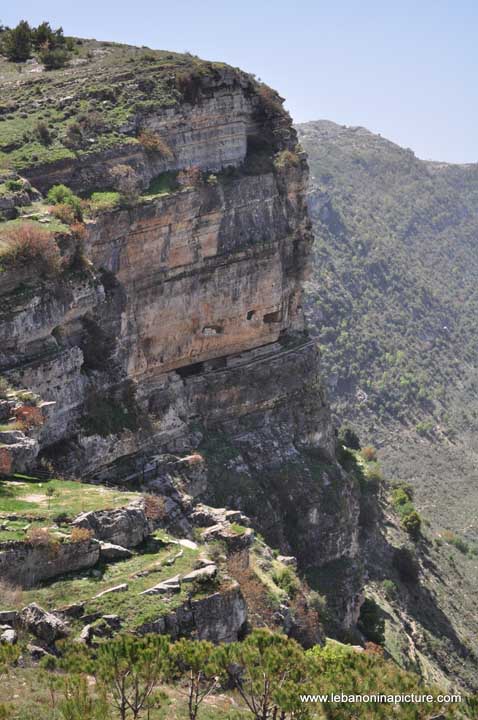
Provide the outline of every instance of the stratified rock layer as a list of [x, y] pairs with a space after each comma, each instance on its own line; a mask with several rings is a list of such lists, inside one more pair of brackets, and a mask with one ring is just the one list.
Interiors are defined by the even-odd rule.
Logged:
[[[304, 331], [300, 291], [312, 238], [305, 200], [307, 167], [295, 133], [276, 95], [239, 71], [226, 68], [196, 80], [195, 94], [166, 109], [138, 111], [120, 131], [128, 135], [140, 130], [158, 134], [170, 152], [147, 150], [138, 142], [119, 143], [108, 150], [27, 168], [24, 173], [42, 192], [63, 181], [82, 194], [101, 187], [117, 164], [130, 167], [143, 191], [158, 174], [194, 166], [202, 172], [199, 179], [161, 195], [143, 195], [128, 207], [106, 210], [85, 224], [82, 252], [89, 262], [82, 272], [64, 274], [59, 280], [39, 283], [31, 278], [25, 291], [12, 293], [11, 277], [0, 312], [0, 368], [14, 385], [31, 388], [46, 401], [43, 425], [32, 433], [44, 454], [64, 472], [101, 481], [138, 482], [157, 490], [156, 458], [165, 453], [204, 452], [206, 463], [201, 483], [191, 476], [190, 492], [215, 503], [245, 509], [269, 539], [310, 567], [357, 554], [357, 494], [353, 483], [335, 464], [335, 439], [319, 378], [318, 349]], [[85, 519], [98, 538], [125, 546], [137, 544], [116, 533], [101, 534]], [[348, 588], [354, 606], [356, 588]], [[346, 599], [345, 617], [351, 611]]]

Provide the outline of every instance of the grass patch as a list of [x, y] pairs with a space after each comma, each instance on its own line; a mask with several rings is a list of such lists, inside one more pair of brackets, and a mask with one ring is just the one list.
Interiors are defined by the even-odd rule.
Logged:
[[37, 514], [52, 519], [63, 512], [70, 516], [74, 516], [81, 512], [120, 507], [140, 497], [137, 493], [125, 492], [111, 488], [73, 481], [57, 479], [52, 479], [48, 481], [40, 481], [23, 476], [16, 478], [0, 481], [0, 515], [15, 513], [29, 514], [33, 517]]
[[99, 192], [93, 192], [89, 198], [88, 203], [90, 211], [94, 213], [98, 213], [109, 210], [112, 210], [120, 206], [120, 193], [115, 191], [103, 191]]
[[179, 189], [178, 178], [178, 171], [166, 171], [154, 178], [151, 182], [147, 190], [142, 194], [147, 197], [150, 197], [169, 194]]
[[[66, 576], [29, 591], [24, 591], [23, 598], [25, 603], [35, 601], [45, 608], [50, 610], [56, 607], [74, 602], [85, 602], [85, 613], [117, 614], [122, 618], [124, 630], [136, 628], [146, 622], [151, 622], [185, 602], [192, 587], [186, 585], [167, 602], [164, 595], [150, 595], [140, 596], [141, 592], [177, 574], [183, 575], [193, 569], [195, 561], [199, 553], [199, 549], [182, 548], [183, 554], [172, 566], [166, 565], [166, 561], [178, 552], [178, 545], [170, 543], [165, 545], [157, 540], [150, 540], [143, 552], [130, 559], [101, 567], [97, 577], [97, 570]], [[107, 589], [122, 583], [128, 583], [128, 591], [108, 594], [101, 598], [93, 599], [94, 596]], [[137, 577], [137, 574], [146, 570], [152, 571], [149, 575]]]

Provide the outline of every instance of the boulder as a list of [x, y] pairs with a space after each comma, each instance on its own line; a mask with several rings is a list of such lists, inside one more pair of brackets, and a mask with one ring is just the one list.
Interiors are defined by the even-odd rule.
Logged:
[[199, 568], [189, 573], [182, 578], [182, 582], [186, 583], [193, 582], [207, 582], [215, 578], [218, 570], [216, 565], [212, 563]]
[[108, 614], [102, 616], [102, 620], [104, 620], [111, 628], [115, 630], [119, 630], [122, 622], [120, 617], [118, 615], [114, 614]]
[[239, 510], [228, 510], [225, 508], [215, 508], [202, 504], [198, 504], [190, 515], [190, 519], [193, 524], [204, 527], [208, 527], [224, 522], [237, 523], [246, 526], [250, 526], [250, 519]]
[[130, 550], [122, 546], [107, 542], [100, 541], [100, 556], [101, 560], [108, 562], [124, 559], [132, 558], [133, 554]]
[[96, 539], [125, 548], [134, 547], [144, 541], [151, 532], [151, 527], [143, 509], [140, 504], [132, 504], [126, 507], [112, 510], [106, 510], [83, 512], [74, 519], [72, 525], [78, 527], [83, 527], [91, 530]]
[[215, 565], [214, 561], [208, 558], [204, 557], [200, 557], [196, 562], [196, 567], [199, 568], [203, 568], [207, 566], [214, 565]]
[[226, 545], [229, 553], [234, 553], [249, 547], [252, 543], [254, 539], [254, 534], [253, 530], [249, 528], [245, 529], [243, 533], [238, 533], [228, 524], [217, 524], [206, 529], [202, 532], [202, 537], [205, 542], [208, 542], [212, 540], [222, 540]]
[[51, 654], [43, 648], [39, 646], [29, 643], [27, 646], [27, 650], [34, 661], [38, 661], [47, 656]]
[[112, 637], [114, 631], [118, 631], [121, 626], [121, 619], [116, 615], [105, 615], [91, 623], [85, 626], [82, 630], [76, 641], [87, 645], [91, 645], [94, 637]]
[[142, 595], [147, 595], [166, 594], [180, 591], [180, 578], [178, 574], [140, 593]]
[[0, 643], [8, 644], [13, 645], [11, 644], [16, 644], [18, 637], [17, 632], [12, 628], [7, 628], [1, 631], [0, 638]]
[[95, 599], [100, 598], [106, 595], [112, 593], [124, 592], [124, 591], [128, 590], [128, 585], [127, 583], [123, 583], [116, 586], [107, 589], [99, 593], [92, 598]]
[[84, 611], [84, 604], [80, 603], [74, 603], [52, 610], [53, 614], [75, 619], [79, 618], [83, 615]]
[[49, 645], [53, 643], [58, 639], [66, 637], [69, 631], [65, 623], [55, 615], [43, 609], [34, 602], [22, 609], [20, 613], [19, 619], [22, 626], [36, 637]]
[[292, 556], [277, 555], [277, 560], [286, 566], [290, 566], [294, 568], [297, 568], [297, 561], [296, 557]]

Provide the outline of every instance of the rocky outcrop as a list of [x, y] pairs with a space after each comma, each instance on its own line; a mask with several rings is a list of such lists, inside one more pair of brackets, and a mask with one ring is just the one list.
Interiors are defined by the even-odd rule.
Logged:
[[117, 560], [127, 559], [132, 557], [132, 552], [124, 547], [107, 542], [100, 542], [100, 556], [101, 560], [105, 562], [109, 562]]
[[68, 636], [68, 629], [65, 623], [55, 615], [46, 611], [35, 603], [31, 603], [22, 610], [19, 617], [20, 622], [23, 628], [34, 635], [38, 639], [44, 641], [47, 645], [51, 645], [57, 640]]
[[236, 584], [199, 600], [191, 600], [172, 613], [160, 617], [155, 621], [143, 625], [138, 631], [141, 635], [151, 632], [170, 635], [172, 639], [184, 636], [195, 636], [199, 639], [208, 640], [215, 643], [222, 642], [231, 642], [237, 640], [245, 630], [247, 619], [247, 607], [238, 585]]
[[88, 512], [82, 513], [73, 520], [72, 525], [90, 530], [96, 539], [102, 541], [125, 548], [135, 547], [144, 541], [151, 532], [151, 526], [142, 507], [138, 505], [130, 505], [124, 508]]
[[[177, 78], [141, 67], [141, 80], [172, 94], [167, 107], [133, 102], [108, 149], [67, 154], [60, 162], [34, 164], [24, 172], [43, 193], [60, 181], [83, 193], [111, 186], [113, 168], [120, 163], [135, 175], [138, 194], [151, 183], [168, 179], [163, 173], [194, 169], [184, 181], [154, 194], [154, 183], [149, 192], [87, 218], [82, 231], [83, 270], [41, 282], [32, 277], [19, 293], [6, 289], [0, 309], [0, 369], [13, 384], [29, 387], [50, 403], [37, 436], [41, 456], [53, 461], [62, 473], [141, 486], [164, 497], [164, 514], [157, 522], [190, 534], [188, 494], [217, 506], [244, 511], [271, 544], [297, 556], [300, 567], [309, 568], [357, 555], [358, 488], [335, 463], [335, 438], [320, 379], [318, 347], [305, 333], [300, 287], [306, 274], [312, 236], [306, 206], [307, 165], [289, 118], [275, 93], [235, 69], [209, 66], [191, 76], [191, 86], [172, 88]], [[138, 545], [148, 533], [148, 522], [138, 509], [81, 514], [74, 524], [91, 529], [97, 539], [128, 548]], [[133, 66], [117, 76], [116, 94], [137, 92]], [[161, 461], [166, 454], [180, 458], [198, 453], [205, 457], [199, 469]], [[151, 132], [163, 142], [163, 151], [143, 146], [140, 133]], [[253, 531], [231, 536], [231, 542], [247, 544]], [[71, 252], [71, 236], [61, 237], [62, 252]]]
[[0, 578], [23, 588], [30, 588], [42, 581], [67, 573], [92, 567], [98, 562], [100, 555], [100, 545], [92, 539], [73, 543], [69, 542], [60, 543], [54, 542], [43, 544], [33, 544], [29, 542], [17, 541], [0, 543]]

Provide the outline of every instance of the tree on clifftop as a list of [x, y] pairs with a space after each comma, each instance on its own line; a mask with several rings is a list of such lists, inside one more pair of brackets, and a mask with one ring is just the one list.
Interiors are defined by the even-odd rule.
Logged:
[[30, 57], [31, 53], [32, 38], [31, 33], [31, 29], [27, 21], [22, 20], [16, 27], [5, 32], [5, 36], [2, 43], [2, 51], [9, 60], [17, 62], [24, 62]]

